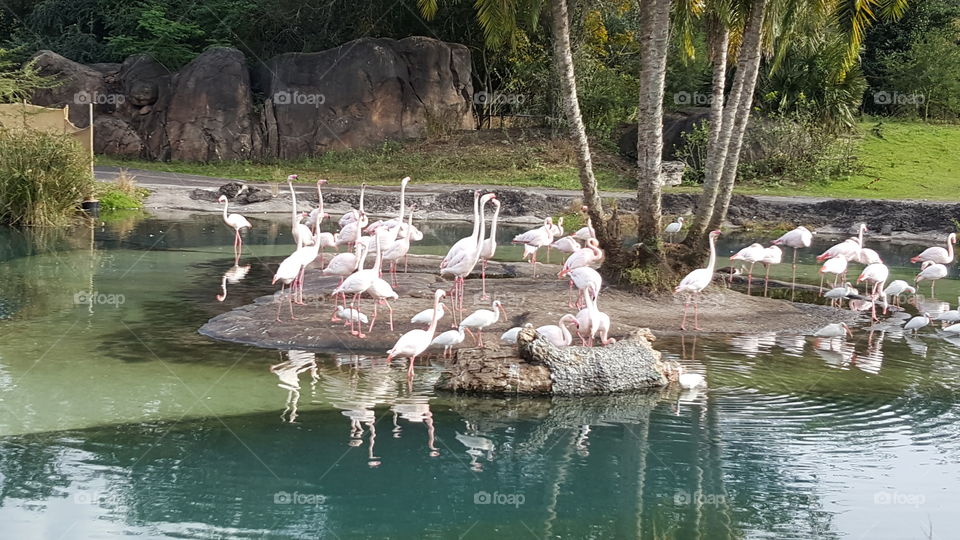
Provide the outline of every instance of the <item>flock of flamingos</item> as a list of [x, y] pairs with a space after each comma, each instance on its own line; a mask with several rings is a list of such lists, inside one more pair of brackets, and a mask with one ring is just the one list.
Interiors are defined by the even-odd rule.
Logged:
[[[413, 224], [413, 206], [406, 213], [405, 193], [410, 177], [402, 179], [398, 215], [394, 218], [370, 223], [364, 209], [364, 186], [360, 187], [359, 206], [340, 217], [338, 233], [320, 232], [322, 221], [330, 217], [324, 210], [322, 187], [327, 181], [317, 180], [319, 206], [309, 212], [298, 212], [293, 182], [298, 175], [290, 175], [287, 180], [293, 201], [291, 232], [298, 248], [282, 261], [272, 280], [281, 283], [277, 314], [279, 322], [283, 295], [285, 289], [293, 320], [293, 303], [301, 304], [306, 267], [318, 259], [325, 275], [340, 276], [340, 283], [332, 292], [334, 306], [331, 321], [344, 321], [353, 336], [364, 338], [363, 326], [369, 322], [368, 333], [375, 327], [378, 307], [385, 304], [390, 313], [390, 327], [393, 331], [393, 308], [388, 301], [399, 299], [395, 291], [397, 266], [403, 259], [404, 269], [411, 244], [424, 236]], [[443, 348], [445, 357], [470, 334], [477, 346], [483, 347], [483, 330], [497, 323], [506, 312], [500, 302], [494, 299], [489, 309], [479, 309], [463, 316], [464, 279], [480, 264], [483, 299], [487, 299], [486, 270], [497, 249], [496, 228], [501, 204], [494, 193], [474, 192], [473, 233], [453, 244], [439, 266], [440, 276], [454, 279], [451, 291], [436, 290], [432, 307], [415, 315], [410, 323], [426, 325], [426, 329], [409, 330], [387, 351], [388, 359], [409, 359], [408, 373], [411, 377], [415, 359], [431, 347]], [[548, 217], [541, 226], [513, 237], [512, 243], [524, 246], [524, 259], [530, 260], [537, 278], [537, 253], [542, 247], [569, 253], [557, 278], [566, 278], [579, 292], [576, 302], [569, 303], [581, 311], [563, 316], [557, 325], [544, 325], [535, 330], [555, 346], [570, 346], [574, 339], [567, 325], [571, 325], [583, 346], [609, 345], [610, 318], [597, 307], [603, 279], [594, 268], [604, 259], [589, 218], [585, 227], [565, 236], [562, 217], [556, 223]], [[901, 294], [916, 293], [916, 289], [901, 279], [887, 283], [889, 271], [875, 251], [864, 246], [863, 235], [868, 226], [860, 224], [858, 235], [832, 246], [816, 258], [821, 262], [821, 291], [826, 274], [832, 274], [834, 287], [823, 294], [838, 305], [846, 298], [862, 310], [871, 309], [872, 319], [877, 321], [877, 306], [881, 303], [886, 314], [890, 296], [898, 306]], [[772, 241], [768, 247], [754, 242], [729, 258], [746, 267], [749, 295], [754, 267], [758, 262], [765, 267], [764, 290], [766, 295], [769, 266], [782, 263], [782, 246], [793, 249], [793, 275], [795, 281], [797, 250], [811, 247], [813, 233], [801, 225]], [[686, 295], [681, 329], [686, 330], [688, 306], [694, 304], [694, 328], [698, 330], [698, 306], [700, 293], [720, 274], [739, 274], [741, 269], [716, 269], [716, 238], [721, 234], [717, 229], [709, 234], [710, 253], [707, 266], [688, 273], [674, 291]], [[930, 247], [910, 260], [922, 266], [914, 281], [930, 280], [932, 295], [936, 281], [948, 275], [947, 265], [954, 261], [955, 233], [949, 235], [945, 247]], [[241, 230], [251, 228], [250, 222], [239, 214], [228, 214], [228, 198], [221, 196], [224, 222], [235, 231], [234, 251], [236, 263], [242, 251]], [[845, 279], [850, 262], [865, 265], [856, 281], [867, 286], [864, 296]], [[839, 337], [851, 332], [843, 322], [822, 327], [815, 335], [822, 337]], [[915, 331], [931, 323], [931, 317], [926, 313], [908, 320], [904, 328]], [[365, 294], [374, 301], [371, 319], [360, 311], [360, 299]], [[438, 322], [449, 313], [453, 321], [453, 329], [437, 334]], [[672, 238], [682, 231], [683, 217], [664, 229]], [[511, 328], [500, 337], [503, 342], [515, 343], [520, 327]], [[960, 311], [947, 311], [937, 319], [955, 323], [960, 321]], [[325, 263], [323, 249], [349, 247]], [[493, 213], [487, 236], [486, 207], [492, 205]], [[960, 333], [960, 323], [944, 328], [949, 332]], [[389, 263], [390, 282], [383, 278], [384, 266]], [[372, 267], [364, 268], [369, 254], [375, 255]], [[449, 294], [450, 308], [440, 301]]]

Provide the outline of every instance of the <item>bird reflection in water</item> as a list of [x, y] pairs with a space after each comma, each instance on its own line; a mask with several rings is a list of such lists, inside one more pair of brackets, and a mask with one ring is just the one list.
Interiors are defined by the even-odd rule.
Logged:
[[470, 457], [470, 469], [476, 472], [482, 472], [483, 466], [479, 459], [485, 456], [487, 462], [492, 462], [495, 449], [495, 444], [491, 439], [481, 436], [475, 426], [468, 421], [465, 421], [467, 434], [457, 433], [455, 438], [467, 448], [466, 452]]
[[677, 399], [674, 405], [674, 412], [676, 416], [680, 416], [680, 407], [682, 403], [689, 404], [696, 402], [705, 384], [705, 375], [706, 367], [696, 360], [696, 352], [697, 336], [694, 335], [689, 357], [687, 354], [687, 350], [684, 336], [681, 336], [681, 356], [680, 360], [682, 371], [677, 384], [679, 390], [677, 393]]
[[297, 416], [298, 405], [300, 397], [300, 386], [299, 375], [305, 371], [309, 371], [311, 375], [311, 389], [315, 391], [315, 385], [319, 379], [315, 354], [309, 351], [295, 350], [286, 351], [288, 360], [271, 366], [270, 371], [278, 376], [279, 380], [278, 386], [288, 391], [285, 408], [280, 417], [286, 422], [295, 423]]
[[859, 355], [855, 355], [852, 364], [862, 371], [872, 374], [878, 374], [881, 368], [883, 360], [883, 353], [882, 348], [885, 337], [885, 332], [879, 332], [871, 331], [868, 335], [868, 342], [866, 352]]
[[431, 458], [441, 455], [435, 445], [435, 428], [432, 413], [429, 406], [429, 397], [425, 396], [408, 396], [410, 397], [398, 398], [391, 408], [393, 415], [393, 430], [394, 438], [399, 438], [402, 432], [402, 428], [399, 422], [400, 419], [404, 419], [412, 423], [421, 423], [426, 425], [428, 454]]
[[730, 340], [731, 351], [753, 358], [760, 354], [768, 354], [773, 346], [776, 344], [776, 332], [769, 332], [760, 334], [745, 334], [732, 336]]
[[238, 265], [234, 265], [223, 274], [221, 281], [221, 293], [216, 295], [217, 301], [222, 302], [226, 299], [227, 293], [227, 283], [233, 284], [237, 284], [245, 278], [251, 267], [251, 265], [240, 266]]
[[848, 365], [855, 357], [855, 353], [853, 345], [846, 343], [843, 337], [833, 337], [829, 338], [819, 338], [814, 341], [814, 350], [824, 361], [828, 366], [832, 367], [841, 368]]

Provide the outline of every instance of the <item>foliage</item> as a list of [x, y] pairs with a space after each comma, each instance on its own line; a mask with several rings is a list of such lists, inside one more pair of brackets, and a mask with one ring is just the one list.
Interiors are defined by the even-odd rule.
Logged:
[[22, 130], [18, 131], [0, 130], [0, 223], [17, 226], [31, 226], [62, 225], [74, 214], [81, 200], [92, 193], [93, 182], [88, 155], [76, 141], [65, 136]]
[[954, 26], [933, 30], [920, 37], [905, 51], [893, 52], [883, 58], [882, 64], [889, 86], [873, 95], [875, 104], [895, 113], [916, 115], [927, 121], [931, 118], [956, 121], [960, 115], [960, 28]]
[[683, 133], [681, 137], [683, 141], [675, 154], [677, 159], [684, 162], [686, 166], [683, 177], [683, 182], [690, 184], [699, 184], [704, 181], [705, 173], [704, 168], [707, 157], [708, 141], [710, 126], [708, 120], [695, 124], [692, 130]]
[[96, 188], [96, 195], [100, 202], [101, 210], [110, 211], [139, 209], [143, 208], [143, 199], [148, 195], [149, 191], [136, 185], [135, 176], [130, 175], [126, 168], [121, 168], [114, 182], [98, 182]]
[[18, 62], [12, 59], [13, 55], [11, 51], [0, 49], [0, 103], [15, 103], [28, 98], [33, 90], [44, 88], [50, 88], [58, 84], [53, 78], [41, 76], [34, 62], [27, 62], [18, 66]]

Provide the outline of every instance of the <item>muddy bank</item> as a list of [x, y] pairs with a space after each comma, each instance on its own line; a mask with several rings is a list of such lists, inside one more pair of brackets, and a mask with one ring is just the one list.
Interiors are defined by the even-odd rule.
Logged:
[[[386, 310], [382, 308], [374, 330], [365, 340], [352, 337], [341, 323], [330, 323], [332, 308], [326, 296], [339, 283], [337, 278], [320, 276], [317, 270], [308, 270], [305, 293], [306, 306], [294, 306], [298, 320], [290, 321], [286, 304], [281, 311], [282, 323], [275, 322], [277, 304], [273, 295], [262, 296], [253, 303], [216, 316], [199, 329], [200, 333], [215, 339], [270, 348], [362, 352], [383, 355], [402, 333], [414, 328], [408, 321], [416, 313], [431, 306], [432, 292], [437, 288], [449, 289], [451, 283], [443, 280], [435, 273], [440, 256], [410, 256], [410, 273], [398, 275], [396, 290], [401, 297], [394, 303], [394, 331], [389, 330]], [[751, 296], [713, 286], [702, 298], [700, 324], [704, 332], [744, 333], [777, 332], [808, 334], [830, 322], [851, 321], [859, 315], [849, 311]], [[529, 322], [536, 326], [556, 323], [564, 313], [576, 313], [576, 309], [567, 307], [567, 282], [553, 278], [560, 267], [544, 264], [535, 280], [527, 263], [491, 263], [488, 269], [488, 291], [504, 305], [509, 318], [483, 332], [492, 351], [500, 348], [499, 335], [508, 329]], [[683, 300], [670, 297], [649, 298], [614, 289], [604, 289], [598, 306], [612, 318], [611, 336], [620, 340], [642, 328], [649, 328], [655, 333], [678, 333]], [[481, 301], [479, 275], [467, 278], [464, 308], [467, 312], [489, 306], [489, 301]], [[372, 300], [363, 299], [360, 310], [372, 316]], [[441, 321], [441, 331], [451, 326], [449, 315]]]

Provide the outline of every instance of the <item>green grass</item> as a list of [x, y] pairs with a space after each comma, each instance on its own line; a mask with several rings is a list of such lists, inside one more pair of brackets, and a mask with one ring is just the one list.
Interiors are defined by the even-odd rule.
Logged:
[[[580, 185], [573, 154], [565, 142], [528, 134], [508, 134], [499, 131], [471, 132], [442, 140], [411, 141], [406, 143], [388, 142], [377, 148], [328, 152], [318, 157], [275, 163], [230, 162], [206, 164], [179, 162], [153, 162], [121, 159], [98, 155], [97, 164], [239, 179], [254, 182], [283, 182], [290, 173], [298, 174], [302, 182], [312, 182], [321, 177], [338, 184], [354, 184], [395, 185], [403, 176], [410, 176], [418, 183], [505, 185], [520, 187], [543, 187], [579, 190]], [[622, 171], [614, 168], [598, 168], [597, 177], [602, 190], [633, 190], [634, 180]]]
[[861, 138], [857, 153], [858, 161], [862, 169], [860, 173], [826, 182], [800, 186], [777, 186], [773, 187], [745, 186], [738, 192], [775, 195], [804, 195], [843, 198], [921, 199], [940, 200], [960, 200], [960, 125], [935, 125], [913, 122], [883, 120], [878, 137], [874, 131], [877, 121], [860, 123]]

